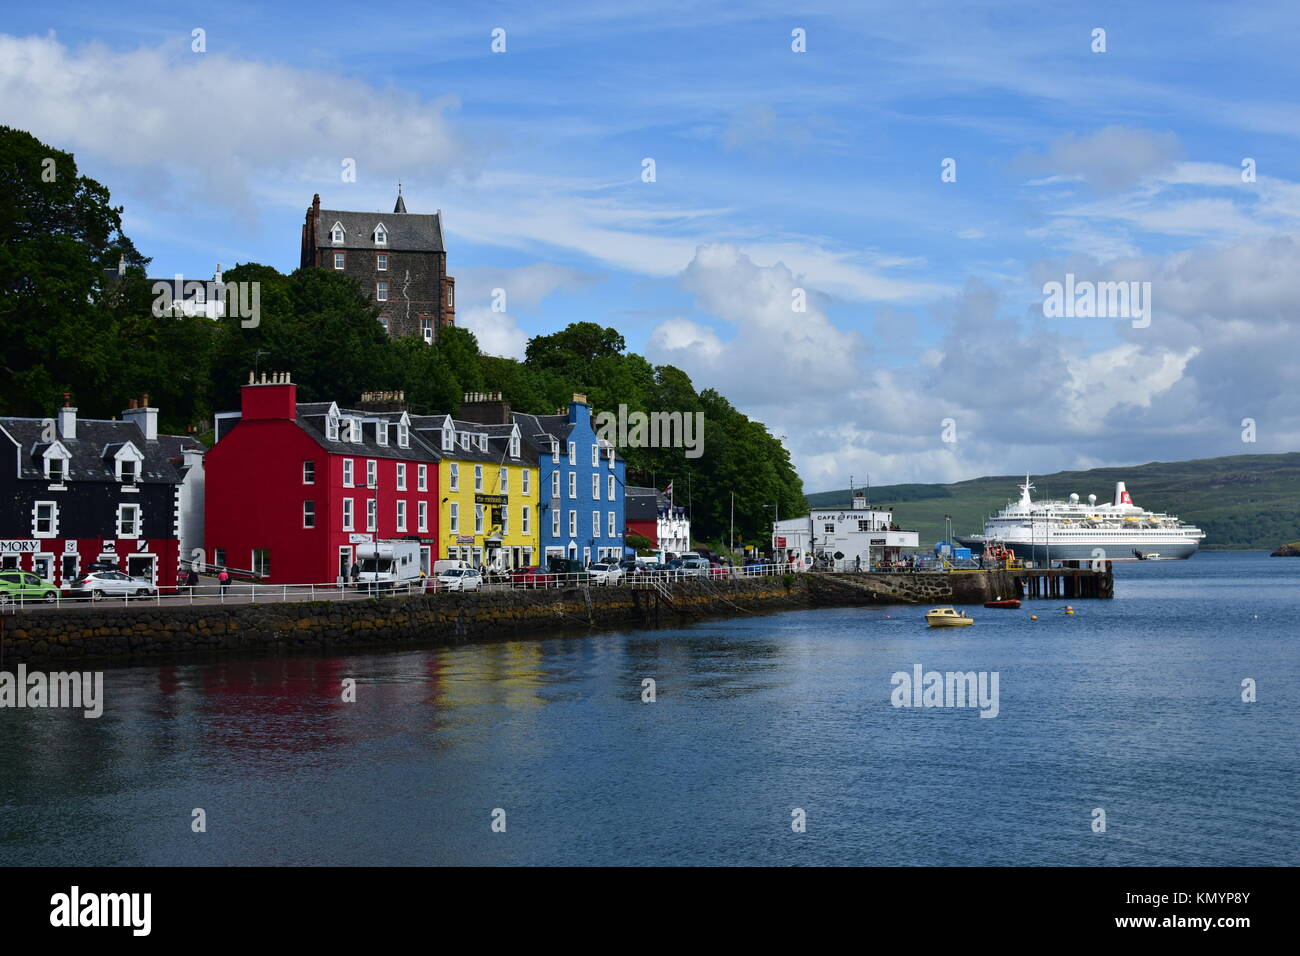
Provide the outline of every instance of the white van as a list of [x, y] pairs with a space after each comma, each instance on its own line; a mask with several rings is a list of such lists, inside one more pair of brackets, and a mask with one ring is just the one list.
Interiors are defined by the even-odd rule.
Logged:
[[377, 587], [388, 588], [417, 581], [420, 573], [419, 542], [401, 539], [395, 539], [357, 545], [356, 555], [359, 571], [357, 583], [359, 587]]

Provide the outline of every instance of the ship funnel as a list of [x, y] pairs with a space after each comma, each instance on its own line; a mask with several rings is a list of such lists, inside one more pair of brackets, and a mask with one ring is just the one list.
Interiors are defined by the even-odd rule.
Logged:
[[1131, 497], [1127, 491], [1123, 481], [1118, 481], [1116, 484], [1113, 504], [1116, 506], [1133, 504]]

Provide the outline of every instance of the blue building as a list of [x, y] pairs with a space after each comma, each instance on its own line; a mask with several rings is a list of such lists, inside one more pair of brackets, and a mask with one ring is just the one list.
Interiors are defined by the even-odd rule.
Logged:
[[537, 452], [539, 475], [538, 524], [539, 564], [554, 556], [589, 562], [604, 558], [620, 559], [624, 556], [626, 463], [611, 444], [600, 439], [593, 428], [591, 410], [585, 395], [575, 394], [566, 411], [550, 415], [535, 415], [511, 411], [498, 392], [468, 396], [460, 411], [461, 419], [489, 424], [517, 424], [522, 438]]

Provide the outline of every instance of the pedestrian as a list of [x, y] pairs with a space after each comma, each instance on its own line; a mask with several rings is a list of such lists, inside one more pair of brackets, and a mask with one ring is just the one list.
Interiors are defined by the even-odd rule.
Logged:
[[861, 555], [855, 556], [855, 571], [860, 572], [861, 570]]
[[199, 576], [197, 572], [194, 568], [191, 568], [186, 578], [186, 584], [192, 596], [200, 582]]
[[359, 565], [355, 560], [349, 570], [350, 579], [354, 586], [358, 583], [360, 570]]
[[223, 598], [228, 591], [231, 581], [231, 577], [228, 571], [223, 567], [218, 575], [218, 581], [220, 585], [220, 593]]

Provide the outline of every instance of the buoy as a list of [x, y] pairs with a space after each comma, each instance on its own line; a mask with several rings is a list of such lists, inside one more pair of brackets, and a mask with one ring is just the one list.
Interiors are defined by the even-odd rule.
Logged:
[[1072, 615], [1075, 613], [1074, 609], [1070, 606], [1065, 606], [1065, 613], [1068, 615]]
[[1033, 621], [1039, 620], [1038, 619], [1037, 615], [1031, 615], [1030, 620]]

